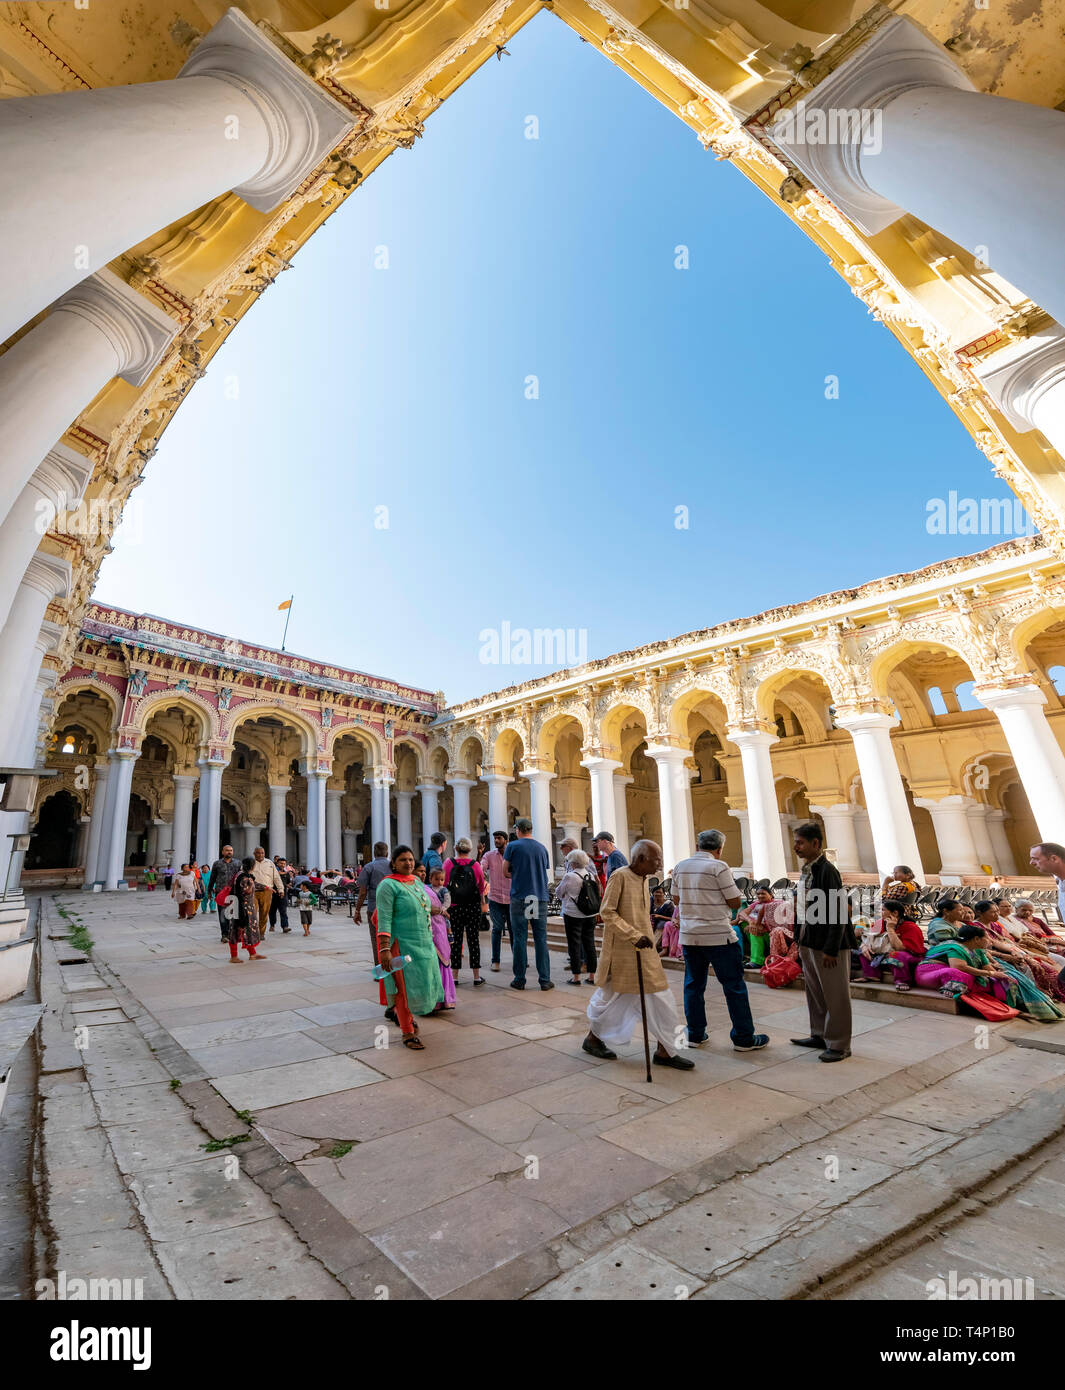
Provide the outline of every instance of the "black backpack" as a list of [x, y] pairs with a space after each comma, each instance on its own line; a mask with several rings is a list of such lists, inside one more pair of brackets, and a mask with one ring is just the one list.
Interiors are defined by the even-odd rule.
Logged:
[[473, 906], [480, 902], [481, 894], [475, 875], [472, 861], [462, 864], [452, 859], [448, 887], [454, 904], [458, 906]]
[[601, 895], [598, 877], [594, 872], [590, 874], [585, 871], [582, 876], [583, 881], [575, 899], [575, 904], [581, 916], [586, 917], [598, 916], [601, 906]]

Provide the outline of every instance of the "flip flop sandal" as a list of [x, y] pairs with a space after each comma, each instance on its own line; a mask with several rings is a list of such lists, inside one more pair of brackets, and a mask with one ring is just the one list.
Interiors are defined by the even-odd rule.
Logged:
[[404, 1046], [412, 1050], [425, 1050], [424, 1044], [416, 1034], [408, 1036], [404, 1036], [402, 1040]]

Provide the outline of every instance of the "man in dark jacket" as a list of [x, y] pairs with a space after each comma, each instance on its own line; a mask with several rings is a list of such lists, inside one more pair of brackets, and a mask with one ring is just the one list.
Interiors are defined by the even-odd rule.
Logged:
[[[232, 845], [224, 845], [221, 850], [221, 857], [212, 864], [206, 890], [208, 897], [217, 895], [222, 890], [231, 886], [242, 870], [241, 860], [235, 858]], [[228, 942], [227, 923], [224, 917], [224, 905], [216, 905], [222, 940]]]
[[851, 1056], [850, 951], [858, 946], [851, 922], [850, 905], [838, 870], [824, 855], [823, 833], [818, 823], [801, 824], [794, 832], [794, 851], [804, 867], [795, 894], [795, 938], [800, 950], [810, 1021], [810, 1037], [791, 1040], [796, 1045], [819, 1049], [821, 1062], [835, 1062]]

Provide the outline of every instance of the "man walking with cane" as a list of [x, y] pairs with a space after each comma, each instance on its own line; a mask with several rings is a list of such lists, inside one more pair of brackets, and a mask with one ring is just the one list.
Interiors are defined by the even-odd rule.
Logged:
[[590, 1030], [582, 1045], [584, 1051], [597, 1058], [614, 1059], [617, 1054], [609, 1047], [628, 1044], [642, 1015], [658, 1042], [653, 1064], [684, 1070], [694, 1069], [694, 1062], [678, 1054], [683, 1031], [660, 958], [652, 947], [648, 877], [662, 867], [662, 851], [654, 841], [641, 840], [634, 846], [631, 865], [613, 870], [600, 908], [605, 931], [596, 978], [597, 988], [587, 1008]]

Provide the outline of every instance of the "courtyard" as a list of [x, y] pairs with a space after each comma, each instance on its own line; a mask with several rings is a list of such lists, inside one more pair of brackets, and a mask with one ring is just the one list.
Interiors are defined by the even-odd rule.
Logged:
[[[646, 1084], [640, 1036], [611, 1063], [581, 1052], [588, 990], [564, 986], [560, 956], [554, 955], [555, 990], [511, 992], [507, 962], [476, 991], [464, 970], [454, 1013], [421, 1021], [426, 1052], [407, 1052], [381, 1018], [367, 932], [342, 910], [316, 915], [310, 936], [270, 934], [263, 963], [230, 967], [212, 916], [181, 922], [166, 894], [57, 894], [41, 898], [43, 1175], [54, 1268], [141, 1281], [146, 1299], [807, 1298], [830, 1286], [834, 1296], [928, 1299], [927, 1280], [940, 1276], [1034, 1279], [1036, 1299], [1065, 1293], [1065, 1265], [1044, 1224], [1065, 1210], [1061, 1159], [1007, 1202], [1065, 1118], [1065, 1040], [1053, 1025], [984, 1024], [952, 1014], [856, 1001], [853, 1057], [831, 1068], [788, 1044], [806, 1023], [802, 992], [750, 987], [755, 1017], [773, 1041], [758, 1054], [733, 1053], [720, 991], [710, 982], [710, 1037], [687, 1074], [656, 1067]], [[1003, 1195], [999, 1242], [961, 1240], [945, 1262], [923, 1240], [976, 1209], [983, 1191], [997, 1182]], [[67, 933], [81, 923], [93, 941], [88, 957], [71, 948]], [[895, 1269], [894, 1243], [907, 1236], [914, 1249]], [[1026, 1245], [1003, 1222], [1018, 1212]], [[679, 1003], [680, 972], [669, 975]]]

